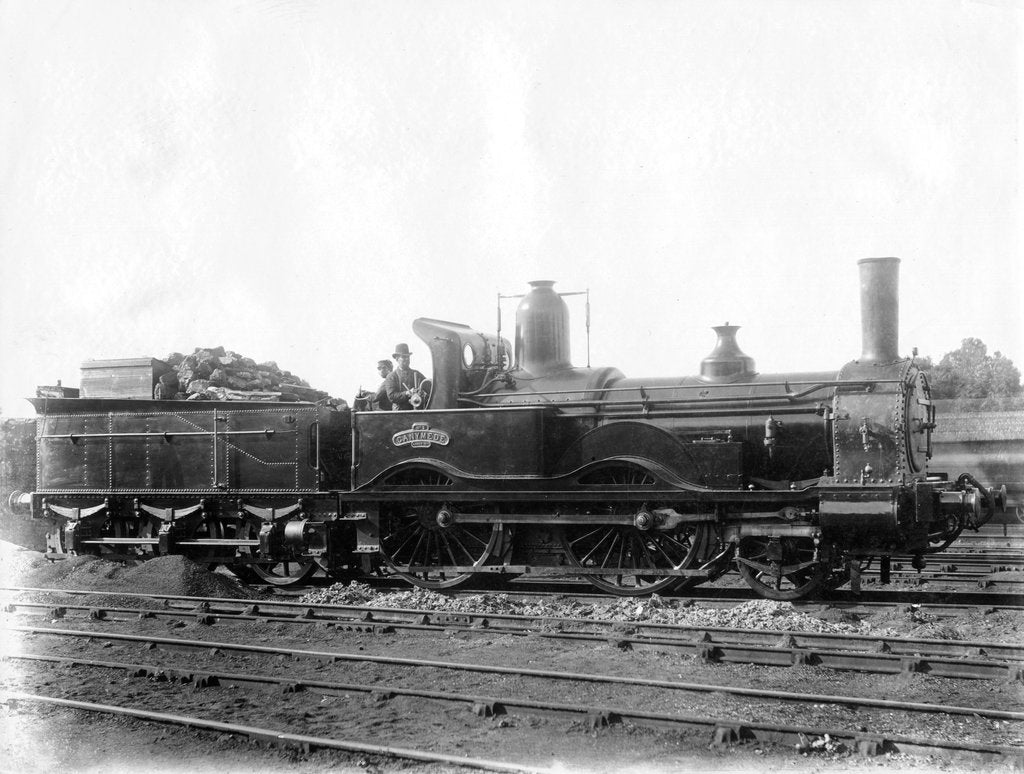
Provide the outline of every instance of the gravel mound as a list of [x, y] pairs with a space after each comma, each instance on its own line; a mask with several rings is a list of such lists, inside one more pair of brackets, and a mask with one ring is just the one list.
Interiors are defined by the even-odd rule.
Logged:
[[379, 592], [364, 584], [356, 582], [348, 585], [338, 584], [311, 592], [301, 599], [306, 604], [366, 605], [384, 608], [519, 615], [535, 617], [580, 618], [627, 622], [661, 623], [681, 626], [742, 628], [759, 630], [828, 633], [867, 633], [868, 624], [826, 621], [795, 609], [791, 603], [765, 600], [750, 601], [729, 609], [707, 608], [681, 600], [667, 600], [656, 595], [643, 599], [613, 600], [606, 603], [584, 603], [561, 597], [543, 601], [527, 601], [511, 598], [505, 594], [482, 594], [456, 599], [424, 589], [418, 588], [400, 592]]

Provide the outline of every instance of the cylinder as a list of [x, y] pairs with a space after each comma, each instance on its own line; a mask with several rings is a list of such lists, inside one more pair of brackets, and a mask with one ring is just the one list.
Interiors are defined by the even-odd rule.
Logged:
[[893, 257], [864, 258], [858, 262], [860, 276], [862, 332], [862, 354], [859, 362], [874, 363], [887, 363], [899, 360], [898, 330], [899, 322], [899, 301], [898, 284], [900, 259]]
[[515, 354], [517, 367], [534, 375], [544, 375], [571, 367], [568, 309], [567, 304], [553, 289], [554, 281], [534, 281], [529, 283], [532, 289], [519, 304], [516, 314]]

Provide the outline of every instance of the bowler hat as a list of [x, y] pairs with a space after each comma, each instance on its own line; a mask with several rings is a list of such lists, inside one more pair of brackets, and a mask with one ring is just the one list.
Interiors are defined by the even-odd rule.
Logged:
[[412, 354], [409, 349], [408, 345], [405, 343], [400, 343], [396, 345], [395, 352], [393, 353], [393, 357], [404, 356], [409, 356]]

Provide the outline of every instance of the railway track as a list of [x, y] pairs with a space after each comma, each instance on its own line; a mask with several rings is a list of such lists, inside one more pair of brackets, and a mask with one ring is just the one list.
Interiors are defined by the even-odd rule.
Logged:
[[[102, 604], [61, 605], [37, 601], [8, 601], [3, 610], [8, 614], [23, 614], [55, 620], [64, 618], [119, 622], [148, 618], [212, 625], [218, 623], [265, 622], [305, 628], [316, 626], [376, 634], [402, 632], [435, 636], [456, 632], [471, 635], [530, 637], [582, 644], [611, 643], [622, 650], [653, 650], [695, 657], [707, 662], [789, 667], [795, 664], [883, 674], [925, 673], [938, 677], [1024, 681], [1024, 645], [993, 642], [914, 638], [893, 634], [871, 635], [745, 629], [710, 625], [680, 625], [564, 617], [406, 609], [366, 605], [307, 604], [300, 601], [247, 601], [175, 597], [170, 595], [123, 595], [140, 603], [157, 603], [143, 609]], [[74, 595], [103, 597], [102, 593], [78, 591]], [[13, 627], [10, 631], [37, 631]]]
[[[142, 719], [190, 724], [281, 744], [356, 750], [352, 743], [286, 728], [267, 730], [261, 712], [245, 712], [246, 706], [263, 707], [260, 701], [238, 701], [238, 689], [271, 695], [310, 731], [337, 723], [342, 705], [331, 705], [334, 712], [323, 712], [324, 699], [390, 702], [450, 712], [452, 707], [484, 724], [494, 718], [542, 716], [597, 729], [616, 724], [688, 733], [699, 732], [713, 745], [753, 742], [808, 747], [827, 744], [868, 755], [890, 752], [1007, 758], [1019, 762], [1024, 749], [1004, 742], [1024, 729], [1024, 713], [992, 707], [964, 706], [752, 688], [721, 682], [707, 683], [408, 658], [331, 650], [257, 645], [247, 642], [31, 627], [8, 627], [8, 632], [29, 636], [22, 649], [6, 656], [20, 665], [17, 685], [3, 697], [7, 701], [48, 702], [79, 710], [128, 713]], [[146, 682], [145, 704], [153, 704], [152, 695], [180, 710], [170, 713], [139, 706], [139, 690], [127, 690], [120, 702], [73, 702], [66, 696], [33, 692], [55, 670], [75, 681], [58, 681], [55, 685], [112, 685], [108, 674], [117, 674], [123, 685]], [[449, 751], [436, 752], [363, 743], [362, 752], [428, 761], [427, 753], [454, 765], [491, 770], [543, 770], [536, 760], [469, 759]], [[843, 727], [828, 723], [823, 708], [840, 712], [848, 721]], [[900, 734], [899, 729], [918, 726], [925, 716], [930, 735]], [[376, 679], [384, 662], [392, 669], [393, 684]], [[539, 695], [556, 682], [558, 700]], [[736, 716], [740, 706], [755, 717]]]
[[[1022, 720], [1018, 686], [1024, 674], [1024, 648], [998, 643], [739, 630], [718, 626], [673, 626], [506, 614], [393, 609], [376, 605], [311, 605], [296, 598], [297, 588], [258, 601], [118, 593], [113, 590], [7, 588], [3, 589], [7, 673], [18, 677], [4, 685], [9, 706], [56, 712], [90, 712], [211, 730], [211, 743], [226, 734], [294, 748], [302, 754], [319, 749], [382, 760], [390, 756], [444, 767], [492, 770], [545, 770], [547, 757], [522, 757], [535, 743], [461, 748], [452, 741], [492, 735], [502, 722], [518, 729], [549, 722], [624, 744], [634, 728], [684, 734], [691, 743], [749, 754], [749, 750], [942, 755], [974, 761], [1021, 761]], [[828, 604], [850, 610], [890, 610], [930, 596], [918, 609], [926, 616], [962, 616], [974, 607], [1020, 614], [1020, 595], [983, 590], [934, 592], [867, 587], [861, 595], [835, 594]], [[507, 597], [543, 601], [555, 594], [595, 605], [616, 602], [582, 584], [560, 584], [552, 590], [521, 582]], [[751, 600], [746, 589], [708, 587], [692, 595], [698, 607], [723, 608]], [[389, 718], [412, 735], [383, 737], [357, 721], [364, 717]], [[430, 718], [442, 718], [445, 749], [428, 743]], [[484, 655], [500, 646], [520, 656], [456, 659], [451, 652]], [[904, 705], [876, 692], [893, 680]], [[793, 610], [821, 610], [822, 603], [800, 602]], [[593, 657], [606, 668], [579, 669]], [[843, 675], [841, 689], [830, 675]], [[685, 599], [664, 602], [685, 607]], [[595, 756], [593, 770], [605, 764]]]
[[[3, 588], [5, 631], [7, 671], [19, 679], [5, 682], [0, 700], [18, 712], [88, 713], [209, 730], [209, 745], [226, 735], [294, 749], [297, 755], [343, 755], [377, 762], [395, 758], [448, 770], [543, 771], [551, 758], [534, 752], [534, 741], [498, 747], [450, 744], [460, 739], [493, 738], [502, 723], [524, 729], [553, 722], [595, 741], [591, 769], [608, 771], [597, 743], [607, 742], [609, 760], [636, 732], [682, 734], [705, 752], [708, 743], [738, 756], [762, 749], [774, 755], [827, 753], [943, 756], [970, 763], [1024, 766], [1020, 684], [1024, 678], [1024, 647], [992, 642], [783, 632], [503, 614], [391, 608], [374, 605], [310, 605], [296, 595], [323, 588], [324, 581], [306, 588], [275, 589], [271, 599], [247, 600], [131, 594], [105, 589]], [[862, 615], [912, 609], [922, 617], [955, 619], [985, 611], [1019, 615], [1024, 607], [1016, 583], [983, 584], [982, 580], [885, 586], [867, 580], [860, 594], [832, 591], [826, 600], [796, 602], [792, 609], [814, 613], [831, 606]], [[554, 598], [594, 607], [627, 601], [594, 592], [588, 584], [533, 579], [500, 592], [509, 600], [544, 603]], [[718, 582], [663, 601], [665, 605], [723, 609], [759, 599], [746, 588]], [[1008, 563], [1013, 551], [990, 549], [946, 555], [949, 562]], [[402, 728], [411, 723], [410, 736], [381, 736], [354, 718], [384, 716]], [[484, 653], [496, 643], [530, 657], [490, 660], [452, 657], [454, 652]], [[592, 653], [619, 666], [583, 671]], [[571, 680], [573, 676], [627, 678], [633, 682]], [[452, 590], [443, 596], [464, 600], [473, 592]], [[890, 689], [907, 705], [884, 703], [897, 697], [875, 694]], [[431, 736], [445, 740], [443, 748], [423, 741]], [[552, 652], [577, 668], [563, 670]], [[266, 651], [238, 650], [255, 642]], [[431, 716], [444, 725], [431, 734]], [[394, 590], [419, 594], [402, 582]]]

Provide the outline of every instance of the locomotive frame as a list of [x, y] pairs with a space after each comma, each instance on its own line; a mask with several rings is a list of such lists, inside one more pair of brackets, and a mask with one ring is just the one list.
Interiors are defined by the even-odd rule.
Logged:
[[354, 412], [306, 403], [272, 404], [92, 399], [37, 399], [37, 491], [12, 495], [11, 502], [52, 523], [47, 545], [51, 556], [90, 552], [137, 558], [180, 552], [209, 565], [226, 564], [244, 577], [282, 585], [301, 581], [318, 568], [346, 578], [370, 571], [390, 572], [422, 587], [439, 589], [524, 575], [584, 577], [600, 590], [620, 596], [664, 592], [713, 579], [735, 567], [757, 594], [791, 600], [850, 581], [856, 589], [864, 563], [878, 556], [885, 576], [893, 554], [914, 554], [915, 565], [951, 544], [963, 529], [980, 527], [1005, 500], [1005, 490], [991, 491], [965, 472], [954, 479], [927, 469], [936, 417], [925, 374], [898, 353], [898, 258], [860, 260], [863, 354], [838, 370], [800, 374], [760, 374], [736, 343], [736, 326], [718, 326], [718, 344], [694, 377], [629, 379], [613, 368], [575, 368], [569, 355], [568, 310], [551, 282], [535, 282], [517, 310], [514, 362], [509, 341], [454, 323], [420, 317], [412, 327], [432, 353], [434, 383], [425, 409], [411, 412]]

